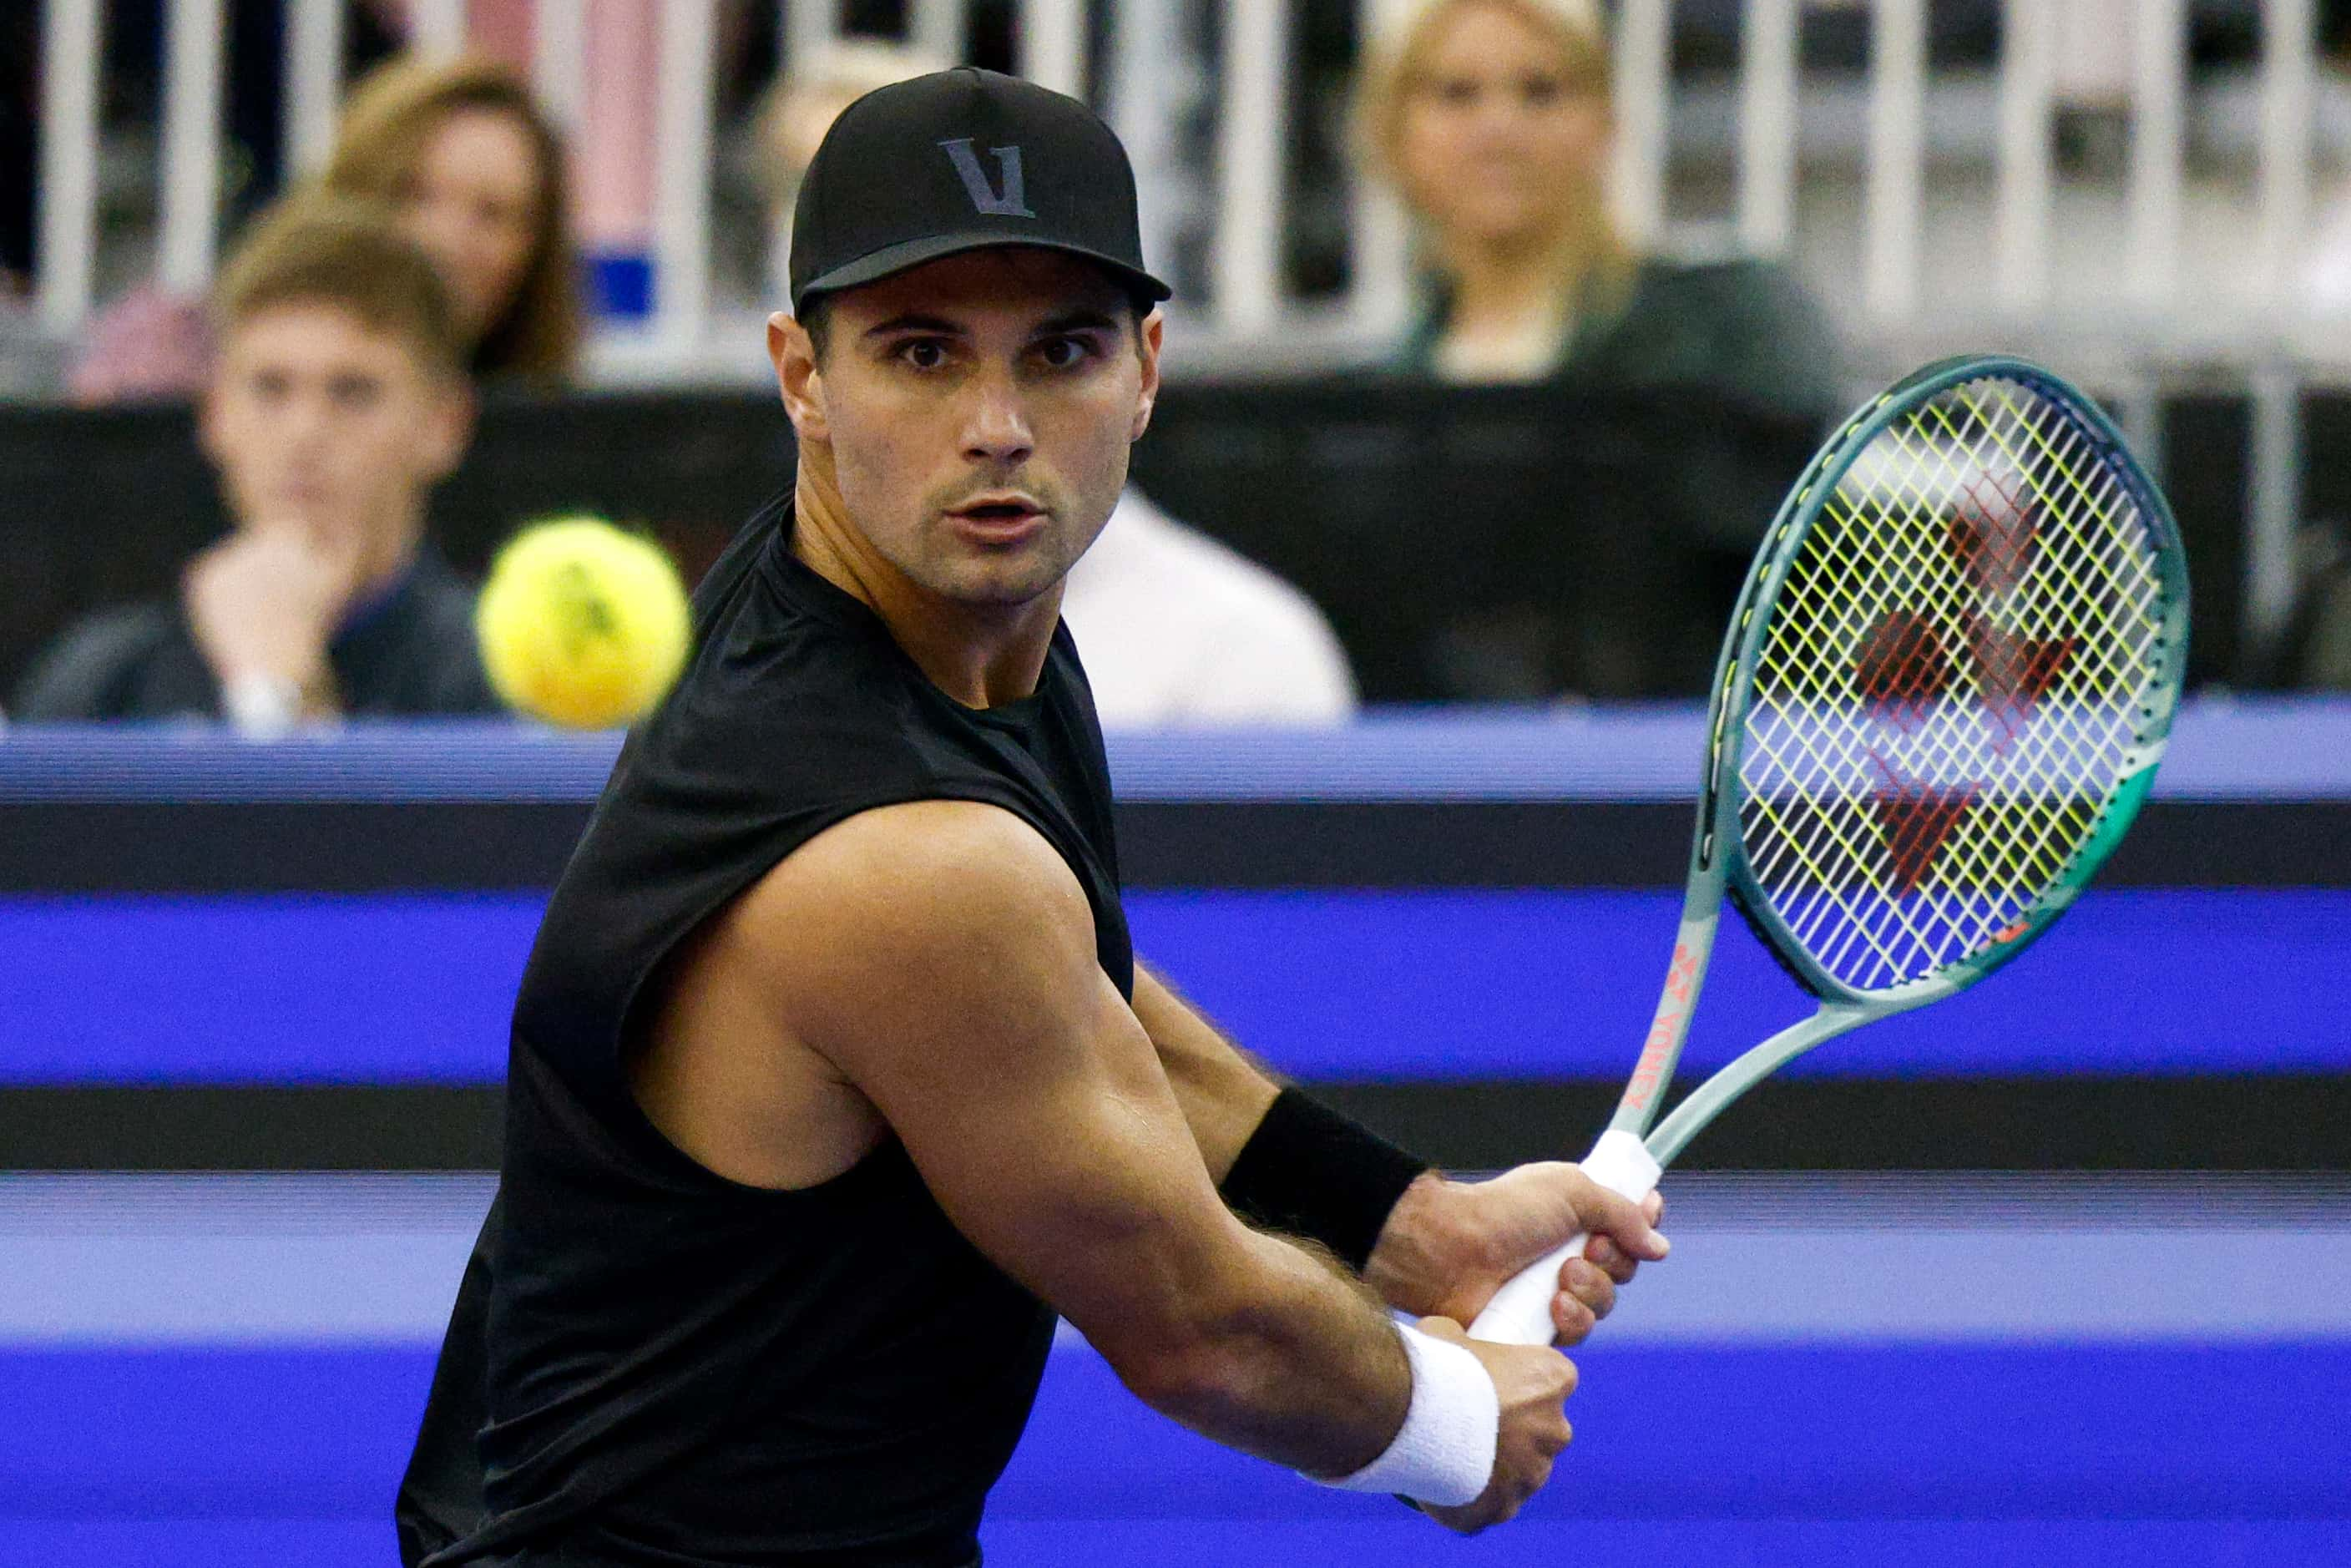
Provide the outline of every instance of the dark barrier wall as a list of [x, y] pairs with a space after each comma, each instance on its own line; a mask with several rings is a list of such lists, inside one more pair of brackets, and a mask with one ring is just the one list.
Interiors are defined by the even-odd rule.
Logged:
[[[1438, 391], [1384, 381], [1170, 386], [1134, 460], [1134, 477], [1161, 505], [1289, 576], [1327, 608], [1373, 700], [1534, 695], [1567, 688], [1601, 695], [1687, 695], [1699, 690], [1750, 547], [1810, 452], [1818, 433], [1701, 400], [1583, 402], [1532, 389]], [[791, 432], [773, 399], [749, 393], [660, 393], [490, 402], [473, 455], [436, 498], [437, 537], [460, 567], [477, 572], [506, 531], [532, 516], [580, 508], [652, 527], [698, 572], [744, 516], [790, 477]], [[82, 411], [0, 406], [0, 693], [57, 628], [93, 606], [169, 592], [183, 559], [223, 527], [220, 507], [183, 407]], [[2244, 408], [2232, 398], [2179, 399], [2167, 410], [2168, 482], [2189, 542], [2198, 607], [2192, 676], [2258, 685], [2273, 672], [2248, 666], [2239, 648], [2237, 588], [2242, 575]], [[2351, 510], [2351, 464], [2325, 460], [2351, 443], [2351, 398], [2313, 403], [2307, 497], [2314, 514]]]
[[[612, 758], [612, 740], [478, 725], [371, 728], [266, 747], [187, 732], [18, 730], [0, 748], [0, 1165], [26, 1168], [467, 1168], [494, 1163], [505, 1019], [538, 913]], [[1602, 1124], [1646, 1019], [1675, 923], [1704, 716], [1694, 708], [1532, 720], [1467, 716], [1386, 720], [1336, 731], [1114, 737], [1122, 860], [1138, 947], [1268, 1059], [1450, 1166], [1474, 1169], [1556, 1155]], [[2019, 964], [1965, 997], [1839, 1041], [1778, 1078], [1692, 1146], [1700, 1167], [2351, 1170], [2351, 703], [2197, 704], [2182, 719], [2155, 798], [2085, 903]], [[1725, 934], [1689, 1046], [1693, 1068], [1716, 1064], [1807, 1010], [1805, 1001], [1736, 925]]]

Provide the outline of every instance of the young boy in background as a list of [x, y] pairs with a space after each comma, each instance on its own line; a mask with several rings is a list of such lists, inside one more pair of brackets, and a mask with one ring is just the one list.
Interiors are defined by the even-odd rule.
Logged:
[[301, 197], [260, 224], [225, 271], [214, 299], [223, 349], [201, 403], [200, 441], [220, 476], [232, 531], [189, 561], [176, 601], [101, 611], [71, 628], [37, 661], [8, 711], [21, 720], [225, 718], [248, 733], [268, 734], [350, 714], [391, 716], [496, 712], [475, 648], [472, 591], [423, 538], [430, 489], [456, 466], [468, 443], [473, 412], [460, 341], [444, 287], [425, 255], [371, 209], [329, 198]]

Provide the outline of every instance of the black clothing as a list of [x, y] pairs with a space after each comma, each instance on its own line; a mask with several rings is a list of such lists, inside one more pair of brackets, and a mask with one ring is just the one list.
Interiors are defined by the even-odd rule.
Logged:
[[[1423, 658], [1434, 695], [1455, 700], [1530, 700], [1569, 693], [1606, 699], [1701, 696], [1751, 554], [1815, 445], [1845, 410], [1830, 321], [1790, 271], [1756, 259], [1690, 264], [1649, 257], [1639, 262], [1620, 300], [1580, 300], [1562, 356], [1538, 385], [1584, 409], [1589, 426], [1574, 455], [1587, 478], [1579, 489], [1545, 484], [1505, 509], [1504, 539], [1487, 558], [1501, 601], [1468, 606], [1440, 624]], [[1442, 286], [1433, 289], [1394, 367], [1414, 378], [1433, 376], [1452, 300]]]
[[[680, 686], [631, 737], [543, 921], [514, 1014], [502, 1196], [456, 1314], [400, 1511], [409, 1548], [455, 1526], [470, 1531], [434, 1565], [499, 1557], [620, 1564], [965, 1565], [975, 1559], [981, 1506], [1024, 1426], [1052, 1334], [1053, 1313], [971, 1247], [938, 1208], [903, 1146], [890, 1139], [842, 1175], [805, 1190], [755, 1189], [720, 1178], [674, 1147], [641, 1113], [624, 1068], [666, 959], [713, 914], [822, 829], [871, 808], [929, 798], [986, 801], [1020, 816], [1061, 852], [1090, 898], [1102, 969], [1131, 997], [1134, 962], [1119, 897], [1107, 768], [1089, 690], [1067, 632], [1058, 628], [1036, 693], [988, 711], [963, 708], [926, 678], [871, 611], [796, 559], [787, 505], [755, 517], [696, 594], [697, 646]], [[486, 1518], [449, 1518], [466, 1490], [464, 1403], [487, 1388], [479, 1443]]]
[[[482, 670], [473, 627], [475, 591], [430, 547], [421, 550], [410, 571], [377, 601], [358, 607], [327, 650], [345, 713], [358, 716], [483, 715], [503, 711]], [[10, 718], [32, 721], [222, 718], [220, 685], [196, 643], [183, 604], [175, 601], [98, 612], [68, 630], [35, 664], [7, 711]]]
[[[1708, 392], [1824, 425], [1844, 412], [1836, 339], [1826, 317], [1792, 272], [1756, 259], [1687, 264], [1649, 256], [1640, 261], [1621, 300], [1612, 308], [1590, 304], [1577, 309], [1565, 353], [1546, 380], [1570, 390], [1608, 392], [1657, 389]], [[1434, 286], [1395, 359], [1396, 369], [1418, 377], [1436, 373], [1437, 347], [1450, 316], [1451, 292]], [[1744, 531], [1761, 533], [1763, 521]]]

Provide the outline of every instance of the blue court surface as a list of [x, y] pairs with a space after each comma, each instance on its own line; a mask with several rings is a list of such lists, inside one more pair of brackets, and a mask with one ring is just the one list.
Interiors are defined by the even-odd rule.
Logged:
[[[513, 997], [544, 904], [539, 895], [291, 895], [0, 898], [0, 945], [14, 959], [0, 977], [0, 1082], [496, 1082], [503, 1078]], [[1141, 891], [1126, 898], [1136, 946], [1247, 1045], [1288, 1072], [1319, 1080], [1621, 1076], [1646, 1025], [1681, 903], [1677, 891], [1471, 890], [1355, 892]], [[2351, 1067], [2341, 1020], [2351, 1013], [2351, 889], [2099, 890], [1993, 985], [1803, 1060], [1787, 1071], [1882, 1076], [1981, 1073], [2337, 1071]], [[1759, 943], [1736, 920], [1727, 921], [1687, 1051], [1693, 1070], [1717, 1064], [1810, 1009]]]
[[[1325, 1491], [1190, 1437], [1139, 1407], [1089, 1351], [1058, 1354], [1028, 1438], [997, 1495], [987, 1536], [992, 1563], [1348, 1564], [1692, 1563], [2340, 1563], [2351, 1561], [2351, 1345], [2285, 1344], [2244, 1348], [2109, 1346], [1593, 1349], [1573, 1406], [1580, 1435], [1553, 1486], [1522, 1519], [1473, 1542], [1457, 1542], [1389, 1501]], [[428, 1351], [385, 1349], [47, 1352], [0, 1356], [0, 1399], [14, 1414], [0, 1445], [0, 1563], [52, 1568], [287, 1563], [338, 1568], [392, 1561], [386, 1510], [430, 1370]]]
[[[1675, 1259], [1647, 1272], [1579, 1359], [1575, 1441], [1552, 1486], [1520, 1521], [1465, 1543], [1385, 1500], [1329, 1491], [1198, 1439], [1144, 1409], [1074, 1334], [1057, 1347], [1031, 1428], [994, 1500], [987, 1533], [992, 1564], [2346, 1564], [2351, 1548], [2351, 1193], [2224, 1179], [1689, 1177], [1675, 1185]], [[392, 1560], [387, 1510], [428, 1381], [434, 1340], [488, 1188], [479, 1177], [0, 1177], [0, 1565], [53, 1568], [383, 1564]]]

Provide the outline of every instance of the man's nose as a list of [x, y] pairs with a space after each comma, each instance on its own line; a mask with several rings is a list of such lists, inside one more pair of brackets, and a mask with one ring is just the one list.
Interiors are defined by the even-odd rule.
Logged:
[[317, 444], [328, 436], [331, 422], [329, 399], [323, 392], [308, 392], [287, 400], [281, 418], [287, 439], [299, 445]]
[[987, 376], [976, 389], [965, 433], [965, 455], [971, 459], [1008, 465], [1025, 460], [1033, 451], [1034, 438], [1016, 387], [1004, 376]]

